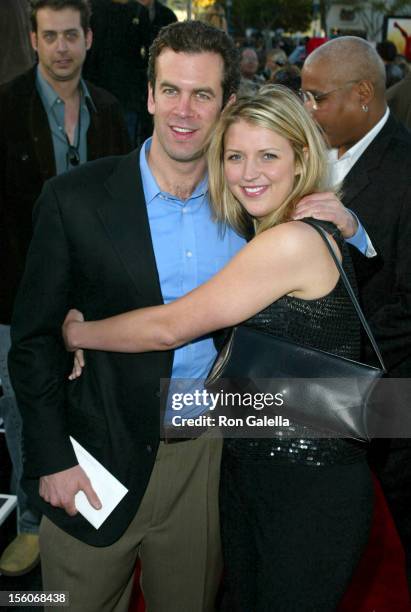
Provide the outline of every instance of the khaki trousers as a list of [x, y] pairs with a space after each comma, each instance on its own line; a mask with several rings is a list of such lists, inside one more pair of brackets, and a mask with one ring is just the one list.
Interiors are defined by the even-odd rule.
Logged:
[[218, 504], [218, 493], [222, 440], [209, 437], [205, 434], [199, 438], [173, 444], [161, 443], [150, 481], [137, 514], [121, 538], [111, 546], [103, 547], [90, 546], [70, 536], [43, 517], [40, 529], [40, 547], [44, 590], [69, 591], [71, 612], [127, 612], [137, 557], [141, 560], [141, 584], [148, 612], [211, 612], [214, 608], [214, 602], [220, 579], [222, 566]]

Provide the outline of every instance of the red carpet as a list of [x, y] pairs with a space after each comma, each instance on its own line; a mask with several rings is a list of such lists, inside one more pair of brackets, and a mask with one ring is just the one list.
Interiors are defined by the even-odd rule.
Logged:
[[[394, 525], [386, 505], [381, 489], [376, 483], [376, 500], [373, 524], [369, 544], [357, 569], [351, 585], [337, 612], [411, 612], [411, 604], [409, 600], [404, 567], [404, 554]], [[144, 603], [139, 591], [138, 580], [138, 574], [136, 574], [135, 588], [129, 610], [133, 612], [144, 612]]]
[[339, 612], [411, 612], [411, 607], [407, 587], [404, 565], [404, 553], [396, 529], [389, 512], [379, 484], [375, 483], [376, 500], [373, 524], [368, 546], [358, 567], [350, 587], [339, 608]]

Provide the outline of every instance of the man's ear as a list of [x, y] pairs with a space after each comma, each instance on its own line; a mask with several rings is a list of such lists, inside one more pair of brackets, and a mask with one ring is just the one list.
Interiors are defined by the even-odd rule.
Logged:
[[360, 100], [361, 105], [366, 105], [368, 106], [375, 96], [375, 90], [374, 85], [371, 81], [367, 80], [361, 80], [357, 85], [357, 89]]
[[152, 115], [154, 115], [155, 111], [154, 91], [151, 84], [149, 82], [148, 87], [148, 91], [147, 106], [148, 112]]
[[86, 49], [88, 50], [91, 48], [93, 40], [93, 33], [91, 29], [89, 27], [86, 32], [85, 38], [86, 44]]
[[30, 34], [30, 39], [33, 50], [37, 52], [37, 33], [33, 31], [31, 31]]

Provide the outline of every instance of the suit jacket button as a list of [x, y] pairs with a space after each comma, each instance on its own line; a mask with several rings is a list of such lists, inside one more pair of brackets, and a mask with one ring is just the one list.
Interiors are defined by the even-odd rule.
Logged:
[[27, 153], [23, 153], [21, 156], [21, 160], [23, 161], [27, 161], [29, 159], [29, 155]]
[[152, 447], [149, 443], [146, 447], [146, 449], [148, 453], [152, 453]]

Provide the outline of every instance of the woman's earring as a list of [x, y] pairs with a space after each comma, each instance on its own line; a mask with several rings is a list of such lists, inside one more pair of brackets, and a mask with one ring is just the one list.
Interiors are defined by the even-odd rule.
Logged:
[[368, 106], [365, 104], [363, 104], [361, 108], [362, 108], [363, 112], [368, 112]]

